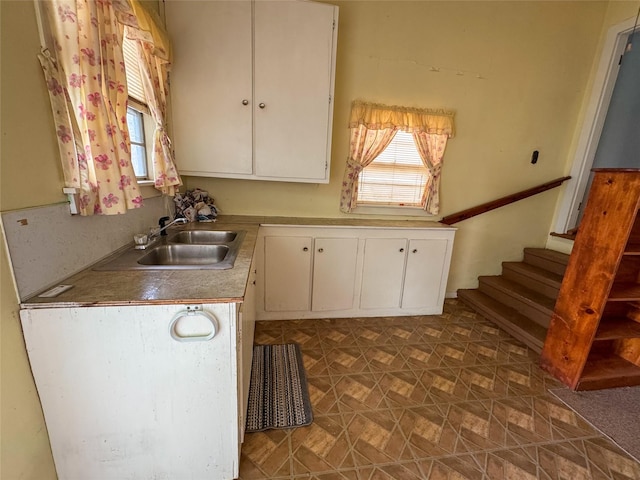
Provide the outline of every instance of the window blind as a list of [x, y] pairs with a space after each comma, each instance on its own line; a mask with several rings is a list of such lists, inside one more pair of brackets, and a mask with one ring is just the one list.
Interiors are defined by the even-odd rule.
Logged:
[[362, 170], [359, 176], [358, 195], [358, 203], [366, 204], [416, 206], [421, 206], [422, 197], [429, 174], [421, 159], [414, 142], [412, 134], [402, 131], [398, 131], [394, 138], [384, 151], [370, 164]]
[[134, 99], [146, 105], [146, 100], [142, 84], [136, 41], [128, 39], [129, 38], [123, 37], [123, 50], [127, 83], [128, 95]]

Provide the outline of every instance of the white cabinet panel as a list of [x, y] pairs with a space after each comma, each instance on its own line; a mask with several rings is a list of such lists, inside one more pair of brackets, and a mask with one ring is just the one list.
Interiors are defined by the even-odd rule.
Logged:
[[302, 311], [310, 309], [311, 289], [311, 279], [312, 237], [267, 236], [265, 240], [265, 311]]
[[314, 263], [312, 290], [312, 311], [350, 310], [353, 306], [354, 298], [358, 244], [358, 238], [315, 238]]
[[[175, 314], [186, 309], [184, 305], [70, 308], [21, 310], [21, 317], [29, 359], [42, 405], [58, 476], [62, 479], [80, 479], [105, 480], [131, 478], [236, 478], [238, 474], [237, 373], [237, 359], [235, 353], [236, 311], [232, 303], [201, 306], [216, 318], [219, 330], [211, 340], [178, 342], [170, 334], [169, 326]], [[182, 317], [180, 331], [187, 332], [192, 324], [200, 330], [199, 317]]]
[[257, 301], [257, 318], [261, 320], [438, 314], [442, 313], [455, 229], [435, 224], [429, 226], [412, 228], [299, 225], [269, 225], [261, 227], [258, 238], [258, 244], [264, 254], [265, 275], [258, 276]]
[[204, 176], [325, 183], [329, 181], [329, 172], [335, 63], [337, 6], [307, 1], [217, 1], [167, 0], [166, 5], [167, 27], [174, 44], [174, 61], [171, 74], [172, 129], [177, 164], [181, 173]]
[[448, 241], [444, 239], [410, 239], [409, 244], [402, 299], [402, 308], [419, 308], [434, 307], [442, 303], [444, 299], [444, 288], [446, 284], [446, 278], [442, 279], [445, 272], [445, 263]]
[[167, 25], [173, 41], [173, 64], [171, 74], [171, 124], [177, 165], [181, 173], [198, 175], [209, 174], [253, 174], [252, 144], [252, 45], [251, 2], [247, 0], [221, 1], [197, 1], [171, 0], [166, 2]]
[[332, 107], [330, 100], [332, 87], [333, 25], [335, 7], [326, 4], [294, 1], [255, 2], [254, 86], [255, 144], [256, 175], [261, 177], [302, 178], [324, 180], [326, 176]]
[[392, 308], [400, 306], [400, 299], [402, 292], [407, 242], [407, 239], [367, 238], [365, 244], [363, 275], [360, 307], [364, 309], [383, 308]]
[[239, 321], [238, 356], [240, 364], [238, 369], [239, 375], [238, 383], [239, 395], [239, 435], [240, 443], [244, 442], [244, 438], [251, 374], [256, 314], [256, 257], [252, 262], [248, 281], [245, 292], [244, 299], [239, 311]]

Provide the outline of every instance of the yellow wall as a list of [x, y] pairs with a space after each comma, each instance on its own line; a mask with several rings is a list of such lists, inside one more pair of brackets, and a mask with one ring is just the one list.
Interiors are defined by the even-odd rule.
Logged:
[[[0, 127], [1, 131], [0, 211], [47, 204], [63, 201], [61, 172], [56, 155], [56, 146], [47, 94], [37, 58], [39, 43], [32, 1], [0, 1], [1, 41]], [[25, 479], [39, 480], [56, 479], [45, 423], [26, 354], [18, 313], [18, 304], [4, 247], [4, 238], [0, 235], [0, 360], [1, 364], [0, 407], [0, 478], [10, 480]]]
[[[573, 134], [597, 48], [603, 19], [613, 23], [636, 12], [620, 3], [582, 2], [416, 2], [339, 1], [340, 11], [331, 184], [310, 185], [190, 178], [187, 185], [207, 188], [225, 213], [338, 217], [339, 192], [348, 140], [346, 121], [351, 100], [357, 98], [387, 103], [456, 109], [458, 136], [449, 143], [443, 178], [443, 215], [563, 175], [573, 139]], [[0, 207], [2, 211], [65, 201], [60, 191], [62, 183], [46, 89], [36, 57], [39, 44], [32, 2], [1, 0], [0, 5], [1, 27], [1, 148]], [[44, 480], [55, 477], [46, 431], [29, 368], [18, 321], [18, 308], [4, 251], [0, 260], [1, 302], [0, 306], [2, 431], [0, 478]], [[473, 284], [477, 275], [496, 272], [500, 261], [518, 257], [524, 245], [544, 245], [559, 190], [555, 190], [459, 224], [449, 290]], [[537, 166], [528, 163], [532, 149], [542, 152]], [[441, 67], [441, 73], [430, 72], [431, 66]]]
[[[442, 184], [442, 214], [445, 215], [564, 175], [575, 124], [589, 76], [607, 5], [603, 2], [573, 2], [344, 1], [332, 2], [340, 6], [331, 177], [329, 185], [307, 185], [188, 177], [187, 186], [208, 189], [224, 213], [339, 217], [339, 195], [348, 145], [347, 119], [351, 100], [358, 98], [384, 103], [423, 107], [446, 107], [456, 109], [457, 136], [447, 146]], [[475, 285], [478, 274], [498, 273], [501, 261], [521, 258], [523, 246], [544, 246], [560, 190], [555, 190], [459, 224], [448, 291]], [[529, 164], [533, 149], [541, 151], [537, 165]], [[431, 72], [431, 67], [441, 68], [439, 73]]]

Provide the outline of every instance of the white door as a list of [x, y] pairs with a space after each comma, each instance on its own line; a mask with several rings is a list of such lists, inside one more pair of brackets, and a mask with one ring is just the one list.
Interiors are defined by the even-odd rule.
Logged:
[[381, 308], [396, 308], [400, 306], [406, 254], [407, 239], [386, 239], [368, 238], [365, 243], [363, 274], [360, 307], [364, 309]]
[[413, 239], [409, 241], [409, 245], [401, 307], [406, 309], [436, 307], [440, 305], [443, 299], [445, 284], [443, 279], [447, 249], [447, 239]]
[[265, 270], [264, 274], [265, 304], [265, 311], [310, 311], [311, 287], [311, 262], [313, 241], [311, 237], [283, 236], [269, 236], [265, 239]]
[[253, 107], [255, 118], [255, 141], [254, 150], [256, 165], [256, 174], [261, 177], [275, 177], [326, 180], [330, 126], [332, 80], [333, 22], [338, 8], [328, 4], [298, 1], [260, 1], [255, 3], [254, 39], [254, 67], [255, 99]]
[[314, 255], [312, 307], [312, 311], [348, 310], [353, 308], [358, 244], [358, 238], [315, 238]]
[[174, 60], [171, 72], [171, 101], [173, 140], [178, 168], [182, 174], [204, 175], [213, 173], [226, 174], [251, 174], [253, 170], [252, 143], [252, 45], [251, 0], [217, 1], [196, 1], [170, 0], [165, 3], [166, 7], [167, 28], [171, 36]]
[[[185, 305], [68, 308], [21, 310], [21, 316], [28, 355], [43, 409], [57, 472], [60, 479], [106, 480], [132, 478], [146, 479], [157, 478], [236, 478], [238, 464], [235, 335], [235, 307], [229, 303], [203, 306], [216, 320], [218, 331], [211, 340], [178, 341], [170, 335], [170, 324], [176, 313], [186, 311]], [[204, 316], [180, 318], [176, 327], [178, 336], [210, 332], [211, 324]]]

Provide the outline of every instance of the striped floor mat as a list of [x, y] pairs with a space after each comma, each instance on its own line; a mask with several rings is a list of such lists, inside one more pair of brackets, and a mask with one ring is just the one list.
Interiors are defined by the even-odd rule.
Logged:
[[254, 346], [246, 426], [246, 432], [254, 432], [268, 429], [287, 428], [309, 425], [313, 418], [305, 372], [299, 347], [296, 343], [282, 345], [258, 345]]

